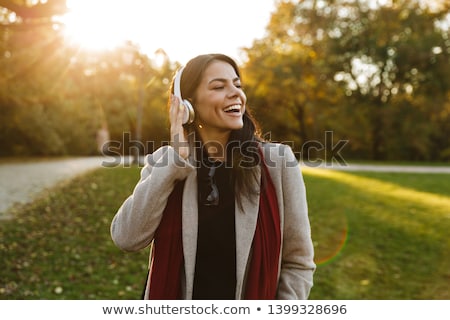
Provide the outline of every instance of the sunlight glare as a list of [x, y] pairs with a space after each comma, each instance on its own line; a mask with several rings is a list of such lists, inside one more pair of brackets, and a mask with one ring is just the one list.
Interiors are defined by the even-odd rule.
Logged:
[[128, 18], [124, 9], [124, 2], [118, 1], [97, 0], [93, 1], [67, 0], [67, 6], [69, 11], [64, 18], [65, 30], [66, 36], [69, 41], [86, 49], [95, 50], [100, 50], [111, 49], [123, 43], [128, 37], [127, 33], [129, 30], [124, 27]]
[[363, 186], [366, 193], [370, 193], [404, 201], [410, 203], [414, 203], [431, 208], [433, 209], [436, 214], [443, 213], [443, 218], [450, 218], [450, 213], [448, 209], [450, 206], [450, 197], [444, 195], [416, 190], [393, 183], [387, 182], [373, 178], [359, 176], [341, 171], [303, 167], [302, 171], [306, 174], [324, 178], [331, 179], [350, 186], [359, 189]]
[[[200, 53], [221, 52], [238, 59], [239, 48], [250, 45], [254, 39], [263, 35], [274, 5], [274, 0], [254, 0], [250, 1], [232, 0], [225, 2], [218, 0], [193, 0], [189, 1], [179, 0], [151, 1], [145, 0], [66, 0], [69, 13], [62, 17], [62, 22], [65, 26], [65, 34], [68, 41], [86, 49], [95, 50], [113, 49], [126, 41], [130, 41], [149, 55], [154, 55], [158, 48], [162, 48], [171, 59], [184, 63], [190, 58]], [[255, 15], [255, 6], [258, 6], [259, 13]]]

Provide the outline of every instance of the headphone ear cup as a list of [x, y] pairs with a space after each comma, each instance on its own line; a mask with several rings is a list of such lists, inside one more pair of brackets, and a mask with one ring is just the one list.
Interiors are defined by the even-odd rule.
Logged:
[[191, 124], [194, 120], [195, 116], [194, 109], [191, 103], [187, 99], [183, 99], [181, 95], [181, 78], [184, 67], [182, 67], [182, 68], [178, 70], [174, 78], [173, 85], [174, 95], [178, 97], [183, 105], [184, 105], [183, 124], [183, 125], [187, 125]]
[[194, 109], [191, 103], [186, 99], [184, 99], [183, 102], [184, 107], [185, 107], [183, 119], [183, 124], [186, 125], [190, 124], [194, 121], [195, 115]]

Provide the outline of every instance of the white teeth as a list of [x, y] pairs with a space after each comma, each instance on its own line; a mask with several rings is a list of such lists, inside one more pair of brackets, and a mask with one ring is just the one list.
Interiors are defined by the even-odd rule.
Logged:
[[241, 107], [240, 105], [233, 105], [231, 106], [230, 106], [224, 109], [225, 112], [240, 111]]

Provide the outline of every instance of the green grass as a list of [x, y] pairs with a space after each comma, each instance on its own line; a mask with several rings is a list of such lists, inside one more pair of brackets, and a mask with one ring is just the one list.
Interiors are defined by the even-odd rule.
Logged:
[[[450, 208], [449, 174], [433, 174], [347, 173], [305, 168], [304, 175], [307, 188], [311, 223], [318, 267], [315, 276], [315, 284], [310, 299], [450, 299], [448, 284], [450, 280]], [[16, 219], [0, 222], [0, 299], [139, 299], [147, 270], [148, 250], [135, 253], [125, 253], [116, 248], [110, 239], [109, 228], [111, 219], [124, 199], [131, 193], [139, 177], [138, 168], [103, 168], [86, 174], [47, 192], [32, 204], [17, 207], [10, 212]]]
[[76, 179], [44, 194], [42, 198], [29, 205], [17, 208], [13, 214], [18, 218], [8, 221], [0, 221], [0, 254], [2, 258], [2, 267], [0, 271], [0, 298], [7, 299], [135, 299], [140, 297], [146, 275], [148, 252], [124, 253], [115, 247], [110, 238], [109, 229], [111, 220], [121, 203], [131, 192], [138, 178], [139, 170], [135, 169], [101, 169]]
[[396, 160], [358, 160], [346, 159], [346, 160], [350, 165], [354, 164], [363, 165], [389, 165], [412, 166], [420, 166], [441, 167], [449, 167], [450, 165], [450, 161], [418, 161]]
[[350, 173], [305, 169], [305, 182], [307, 186], [311, 223], [318, 267], [315, 277], [315, 284], [310, 299], [449, 299], [450, 265], [450, 239], [447, 234], [450, 229], [450, 192], [448, 183], [450, 175], [436, 175], [400, 173]]

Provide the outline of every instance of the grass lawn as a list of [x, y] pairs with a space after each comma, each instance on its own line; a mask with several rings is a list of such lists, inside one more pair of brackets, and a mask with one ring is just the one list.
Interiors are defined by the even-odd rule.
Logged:
[[347, 173], [334, 171], [305, 169], [305, 181], [308, 193], [310, 216], [318, 266], [315, 278], [315, 284], [310, 299], [450, 299], [450, 239], [448, 235], [450, 228], [450, 191], [448, 174], [364, 173]]
[[[315, 283], [310, 299], [450, 299], [449, 287], [450, 279], [450, 189], [448, 185], [450, 175], [429, 174], [347, 173], [305, 168], [304, 175], [307, 188], [311, 222], [318, 266], [315, 276]], [[34, 203], [13, 209], [14, 220], [0, 221], [0, 299], [139, 299], [147, 269], [148, 250], [135, 253], [123, 253], [112, 244], [109, 232], [111, 219], [122, 202], [131, 192], [139, 176], [138, 168], [103, 168], [91, 172], [45, 193]]]

